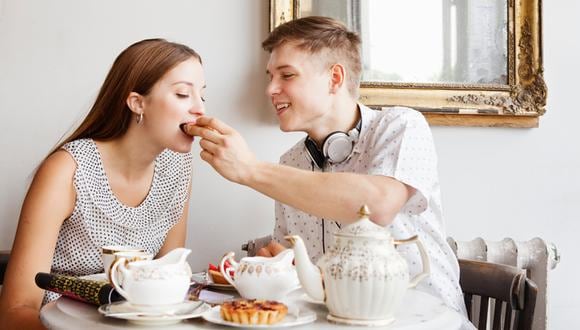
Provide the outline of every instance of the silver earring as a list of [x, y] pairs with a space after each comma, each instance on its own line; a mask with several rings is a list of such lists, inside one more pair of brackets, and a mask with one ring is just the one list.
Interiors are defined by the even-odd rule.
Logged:
[[143, 118], [143, 113], [140, 113], [136, 120], [137, 124], [140, 124], [142, 122]]

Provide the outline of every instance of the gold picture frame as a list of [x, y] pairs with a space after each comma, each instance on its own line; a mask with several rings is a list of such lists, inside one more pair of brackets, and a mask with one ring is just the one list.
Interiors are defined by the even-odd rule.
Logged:
[[[412, 107], [422, 112], [431, 125], [452, 126], [517, 127], [539, 127], [539, 117], [545, 113], [547, 89], [543, 76], [543, 67], [541, 29], [541, 0], [506, 0], [508, 18], [507, 27], [507, 64], [508, 84], [456, 84], [397, 82], [388, 83], [382, 82], [361, 82], [360, 101], [365, 104], [374, 108], [379, 108], [398, 105]], [[300, 0], [270, 0], [270, 30], [287, 21], [300, 17]]]

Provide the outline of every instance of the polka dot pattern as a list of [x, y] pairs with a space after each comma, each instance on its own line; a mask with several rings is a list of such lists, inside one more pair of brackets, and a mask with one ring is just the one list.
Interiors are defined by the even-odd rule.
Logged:
[[[164, 243], [167, 233], [180, 220], [187, 197], [192, 168], [192, 157], [191, 153], [181, 154], [166, 149], [156, 158], [153, 180], [149, 191], [143, 202], [136, 207], [127, 206], [121, 203], [112, 192], [96, 145], [92, 139], [81, 139], [65, 144], [62, 148], [71, 154], [77, 165], [74, 177], [74, 185], [77, 196], [73, 214], [65, 220], [60, 230], [53, 260], [51, 273], [79, 276], [103, 272], [101, 256], [101, 247], [107, 245], [126, 245], [140, 247], [155, 255]], [[46, 303], [59, 295], [47, 292]]]
[[[325, 172], [348, 172], [392, 177], [416, 189], [416, 193], [410, 199], [388, 227], [394, 238], [401, 239], [418, 235], [428, 251], [431, 265], [431, 275], [420, 283], [418, 288], [439, 297], [449, 306], [461, 312], [466, 312], [458, 279], [459, 268], [456, 258], [445, 240], [446, 235], [443, 224], [440, 191], [437, 170], [437, 159], [430, 129], [422, 114], [409, 108], [397, 107], [382, 111], [376, 111], [360, 104], [362, 122], [360, 137], [354, 147], [350, 158], [339, 164], [330, 164], [325, 168]], [[288, 234], [301, 235], [313, 260], [317, 261], [323, 254], [323, 243], [327, 251], [333, 243], [332, 233], [338, 231], [338, 224], [330, 219], [321, 219], [280, 203], [275, 204], [276, 219], [274, 237], [278, 242], [285, 243], [283, 237]], [[280, 158], [280, 163], [286, 165], [307, 170], [314, 170], [304, 146], [304, 140], [301, 140]], [[397, 248], [408, 263], [411, 275], [419, 273], [422, 269], [420, 255], [415, 245], [404, 245]]]

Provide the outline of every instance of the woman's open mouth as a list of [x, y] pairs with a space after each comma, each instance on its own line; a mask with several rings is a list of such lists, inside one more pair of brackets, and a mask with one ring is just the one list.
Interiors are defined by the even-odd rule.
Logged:
[[187, 123], [183, 123], [179, 125], [180, 130], [184, 133], [187, 134], [188, 134], [186, 130], [185, 130]]
[[187, 127], [187, 126], [191, 124], [192, 123], [183, 123], [179, 125], [179, 127], [182, 132], [185, 136], [193, 141], [194, 140], [194, 136], [188, 132]]

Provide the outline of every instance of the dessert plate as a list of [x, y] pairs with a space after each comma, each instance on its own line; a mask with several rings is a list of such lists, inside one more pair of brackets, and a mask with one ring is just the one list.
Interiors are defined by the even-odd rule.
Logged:
[[210, 309], [212, 306], [199, 301], [186, 301], [180, 304], [151, 308], [143, 309], [138, 306], [133, 305], [126, 301], [120, 301], [114, 303], [103, 305], [98, 308], [99, 313], [103, 314], [104, 316], [128, 320], [129, 322], [142, 325], [164, 325], [177, 323], [185, 319], [199, 317]]
[[207, 273], [208, 272], [203, 271], [203, 272], [192, 273], [191, 280], [192, 284], [196, 283], [204, 285], [210, 288], [212, 288], [220, 290], [232, 291], [236, 291], [235, 287], [229, 284], [218, 284], [213, 282], [211, 278]]
[[315, 300], [308, 295], [304, 290], [303, 288], [299, 288], [288, 295], [286, 301], [292, 304], [296, 304], [305, 303], [317, 305], [325, 305], [324, 301], [319, 301]]
[[296, 326], [311, 323], [315, 321], [317, 316], [313, 311], [302, 309], [298, 310], [294, 313], [289, 312], [282, 321], [274, 324], [264, 324], [254, 325], [242, 324], [223, 320], [220, 314], [220, 306], [215, 306], [203, 314], [202, 318], [207, 321], [216, 324], [234, 327], [245, 328], [279, 328]]

